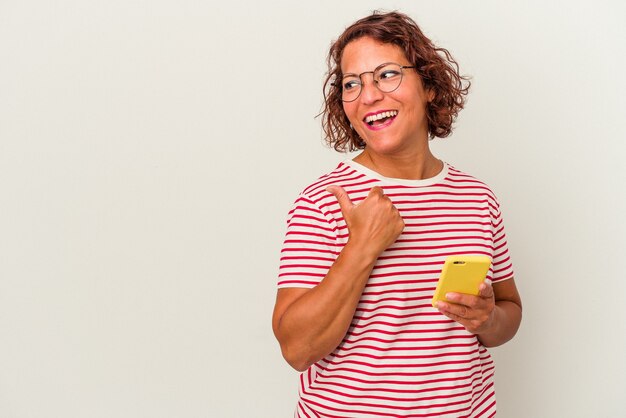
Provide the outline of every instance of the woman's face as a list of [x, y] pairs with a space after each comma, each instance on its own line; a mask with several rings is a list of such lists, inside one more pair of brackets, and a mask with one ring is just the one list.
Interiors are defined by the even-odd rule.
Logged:
[[[385, 93], [379, 90], [373, 81], [371, 73], [362, 75], [362, 90], [356, 101], [343, 103], [344, 111], [353, 127], [366, 144], [366, 151], [384, 155], [399, 155], [419, 149], [428, 143], [428, 125], [426, 111], [429, 93], [424, 90], [421, 79], [414, 69], [404, 69], [402, 81], [399, 87], [393, 92]], [[341, 62], [341, 70], [344, 75], [349, 73], [358, 74], [373, 70], [383, 63], [393, 62], [405, 66], [411, 65], [401, 48], [392, 44], [385, 44], [368, 37], [363, 37], [349, 43], [344, 49]], [[372, 117], [381, 114], [391, 115], [371, 123]]]

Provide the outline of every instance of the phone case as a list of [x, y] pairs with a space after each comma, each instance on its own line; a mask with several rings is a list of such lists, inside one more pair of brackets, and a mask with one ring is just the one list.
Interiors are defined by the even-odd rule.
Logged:
[[451, 292], [470, 294], [477, 295], [480, 283], [485, 279], [491, 264], [491, 258], [487, 256], [467, 256], [459, 255], [446, 258], [432, 301], [433, 308], [438, 300], [445, 300], [446, 293]]

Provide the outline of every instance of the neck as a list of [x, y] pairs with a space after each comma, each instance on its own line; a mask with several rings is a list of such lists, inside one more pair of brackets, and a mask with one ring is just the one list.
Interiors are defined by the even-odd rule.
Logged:
[[431, 152], [427, 145], [425, 148], [408, 154], [400, 155], [385, 155], [377, 154], [365, 148], [361, 154], [354, 158], [354, 161], [380, 174], [385, 177], [412, 180], [420, 180], [430, 178], [435, 176], [443, 169], [443, 162], [437, 159]]

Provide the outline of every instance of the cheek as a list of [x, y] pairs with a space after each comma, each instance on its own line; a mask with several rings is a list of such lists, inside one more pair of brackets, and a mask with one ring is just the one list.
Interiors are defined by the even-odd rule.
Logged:
[[352, 103], [344, 103], [343, 105], [343, 109], [345, 114], [352, 123], [354, 124], [354, 119], [356, 110], [354, 104]]

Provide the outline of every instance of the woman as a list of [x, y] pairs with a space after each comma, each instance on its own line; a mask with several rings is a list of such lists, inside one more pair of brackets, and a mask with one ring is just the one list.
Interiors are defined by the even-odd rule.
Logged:
[[[437, 159], [429, 150], [429, 137], [446, 137], [467, 93], [466, 80], [458, 74], [458, 66], [446, 50], [435, 47], [408, 16], [396, 12], [370, 15], [349, 26], [329, 50], [324, 128], [329, 142], [336, 150], [363, 150], [352, 160], [348, 160], [303, 190], [289, 214], [287, 234], [281, 256], [278, 292], [273, 318], [273, 328], [287, 362], [302, 373], [296, 417], [364, 417], [381, 416], [486, 417], [495, 416], [494, 366], [486, 347], [500, 346], [515, 335], [521, 320], [521, 300], [515, 285], [497, 199], [485, 184]], [[434, 308], [430, 303], [445, 257], [459, 255], [488, 255], [493, 261], [486, 280], [480, 285], [478, 296], [451, 293]]]

